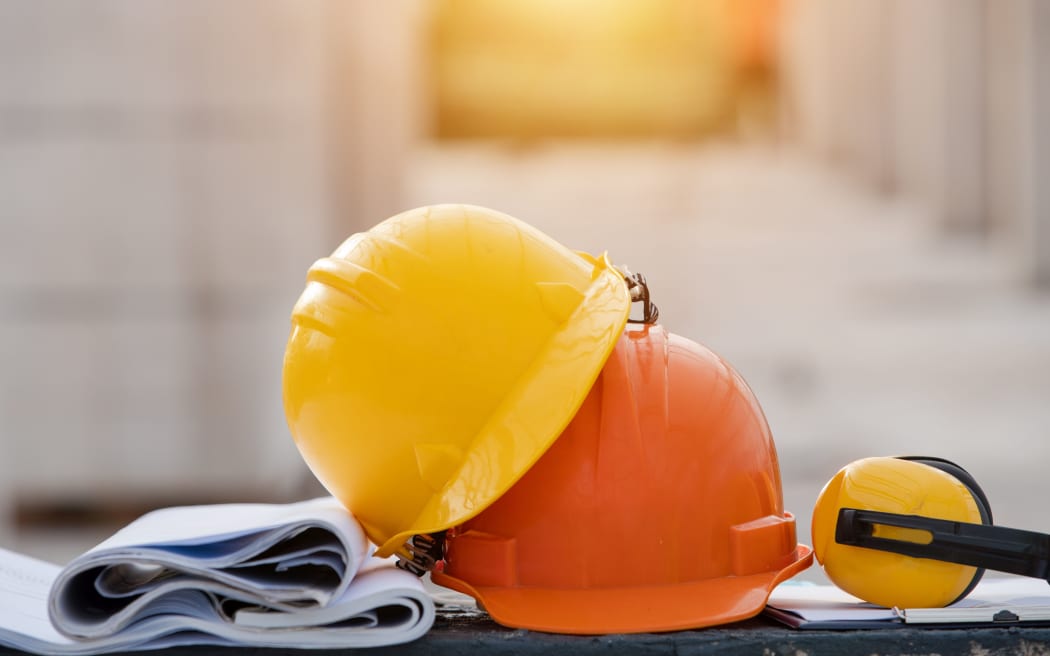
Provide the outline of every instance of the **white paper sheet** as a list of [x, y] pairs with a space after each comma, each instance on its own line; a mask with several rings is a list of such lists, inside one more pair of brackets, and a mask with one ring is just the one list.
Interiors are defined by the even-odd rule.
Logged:
[[421, 637], [434, 622], [434, 605], [417, 576], [394, 568], [392, 561], [370, 558], [370, 548], [358, 523], [330, 497], [287, 505], [243, 504], [170, 508], [144, 516], [63, 568], [0, 548], [0, 644], [42, 654], [88, 654], [189, 644], [227, 644], [306, 648], [362, 647], [395, 644]]
[[[869, 604], [831, 585], [819, 585], [789, 581], [777, 587], [771, 595], [767, 605], [772, 616], [793, 625], [804, 623], [833, 625], [837, 623], [844, 625], [871, 624], [870, 628], [877, 628], [879, 622], [886, 623], [887, 629], [902, 622], [915, 623], [992, 622], [996, 612], [1008, 608], [1023, 618], [1027, 611], [1050, 607], [1050, 586], [1044, 580], [1020, 577], [994, 577], [986, 576], [966, 598], [949, 607], [938, 609], [889, 609]], [[1038, 619], [1034, 613], [1027, 612], [1028, 617]]]

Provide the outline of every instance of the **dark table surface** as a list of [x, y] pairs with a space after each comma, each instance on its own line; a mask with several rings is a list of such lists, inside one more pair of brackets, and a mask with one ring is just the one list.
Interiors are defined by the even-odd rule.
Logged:
[[[641, 655], [662, 654], [681, 656], [689, 654], [754, 654], [763, 656], [894, 655], [965, 654], [975, 656], [998, 656], [1008, 654], [1031, 656], [1050, 656], [1050, 628], [1008, 627], [941, 629], [902, 628], [881, 630], [839, 631], [801, 631], [785, 627], [762, 617], [717, 628], [656, 634], [589, 636], [565, 636], [505, 628], [494, 623], [483, 612], [463, 609], [440, 609], [434, 627], [426, 636], [412, 643], [376, 649], [303, 651], [251, 648], [185, 647], [156, 652], [169, 656], [186, 656], [296, 653], [300, 656], [321, 656], [338, 653], [371, 654], [396, 654], [427, 656], [474, 653], [511, 655], [565, 653], [575, 656], [621, 654]], [[18, 654], [14, 651], [0, 649], [0, 654]]]
[[668, 633], [596, 636], [564, 636], [504, 628], [494, 623], [482, 611], [450, 612], [440, 612], [434, 628], [422, 640], [382, 653], [426, 654], [450, 654], [476, 650], [480, 653], [501, 654], [569, 653], [581, 656], [589, 654], [748, 654], [796, 656], [808, 655], [875, 654], [882, 656], [913, 654], [964, 654], [976, 656], [1007, 654], [1050, 656], [1050, 628], [991, 627], [987, 628], [930, 629], [900, 628], [880, 630], [829, 631], [795, 630], [763, 617], [721, 627]]

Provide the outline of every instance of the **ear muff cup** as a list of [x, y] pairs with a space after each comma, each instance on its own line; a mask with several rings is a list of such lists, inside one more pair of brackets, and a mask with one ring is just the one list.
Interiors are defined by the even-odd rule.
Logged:
[[[963, 483], [973, 496], [981, 516], [981, 523], [987, 525], [993, 525], [992, 514], [988, 498], [973, 476], [959, 465], [946, 459], [934, 457], [920, 456], [901, 456], [900, 459], [916, 462], [930, 466], [954, 476], [958, 480]], [[961, 594], [949, 603], [954, 603], [966, 597], [976, 586], [983, 576], [985, 569], [977, 569], [972, 581]]]
[[[920, 558], [835, 542], [835, 534], [840, 508], [850, 508], [978, 524], [990, 524], [991, 515], [986, 496], [970, 475], [958, 465], [942, 459], [921, 457], [911, 458], [878, 457], [855, 461], [838, 472], [821, 491], [814, 509], [812, 530], [814, 550], [828, 577], [839, 587], [860, 598], [880, 606], [910, 608], [944, 606], [965, 596], [981, 577], [982, 569], [926, 558]], [[930, 539], [929, 532], [877, 525], [874, 535], [900, 541], [923, 543]]]
[[973, 476], [960, 466], [946, 459], [934, 457], [920, 456], [898, 456], [899, 459], [922, 463], [948, 473], [964, 484], [974, 497], [981, 514], [983, 524], [989, 525], [993, 524], [992, 514], [988, 498]]

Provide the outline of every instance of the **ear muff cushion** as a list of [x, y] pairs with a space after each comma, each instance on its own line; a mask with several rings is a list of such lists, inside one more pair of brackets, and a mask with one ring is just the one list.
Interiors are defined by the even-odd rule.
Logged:
[[[990, 526], [993, 522], [990, 504], [986, 495], [972, 475], [960, 466], [953, 462], [942, 458], [922, 456], [903, 456], [899, 458], [927, 465], [951, 475], [961, 482], [972, 495], [980, 513], [983, 524]], [[968, 596], [980, 581], [986, 569], [981, 568], [976, 570], [973, 579], [963, 591], [952, 603], [956, 602]]]

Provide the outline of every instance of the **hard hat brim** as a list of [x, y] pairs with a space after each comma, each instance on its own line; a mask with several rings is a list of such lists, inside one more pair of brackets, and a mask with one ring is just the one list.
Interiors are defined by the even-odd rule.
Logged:
[[568, 425], [584, 401], [622, 334], [628, 319], [631, 301], [621, 274], [602, 256], [583, 300], [561, 329], [548, 342], [545, 352], [519, 380], [481, 430], [469, 448], [464, 463], [439, 494], [432, 497], [408, 530], [396, 534], [379, 544], [376, 555], [382, 557], [392, 555], [413, 535], [439, 532], [475, 517], [515, 484], [547, 450]]
[[796, 552], [797, 559], [782, 570], [667, 585], [618, 588], [558, 589], [531, 587], [495, 587], [472, 585], [443, 573], [433, 572], [432, 578], [435, 583], [474, 597], [493, 619], [502, 625], [538, 631], [567, 634], [597, 634], [659, 632], [709, 627], [755, 617], [764, 607], [773, 588], [809, 567], [813, 560], [812, 549], [799, 543]]

